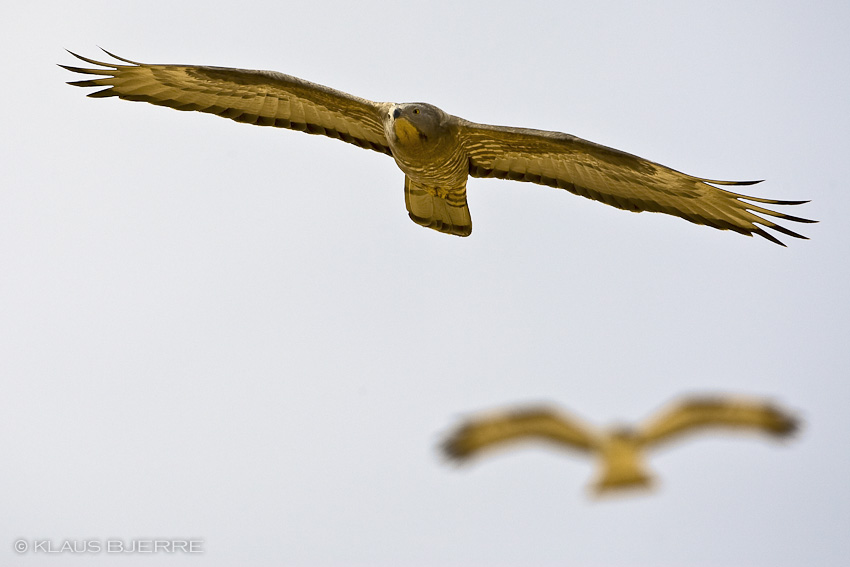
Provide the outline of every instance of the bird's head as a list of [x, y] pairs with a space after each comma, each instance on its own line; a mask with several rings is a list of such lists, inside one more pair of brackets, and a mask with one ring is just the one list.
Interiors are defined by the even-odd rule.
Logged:
[[387, 134], [391, 137], [393, 142], [405, 147], [424, 146], [439, 141], [442, 135], [447, 129], [448, 115], [440, 109], [427, 103], [402, 103], [393, 105], [389, 109], [387, 119], [389, 127]]
[[637, 431], [631, 426], [623, 424], [616, 424], [609, 428], [609, 443], [632, 445], [638, 441], [639, 437]]

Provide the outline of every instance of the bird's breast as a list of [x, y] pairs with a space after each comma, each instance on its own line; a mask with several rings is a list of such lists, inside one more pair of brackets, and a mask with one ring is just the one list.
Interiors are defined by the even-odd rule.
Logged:
[[465, 182], [468, 175], [468, 160], [454, 131], [438, 131], [426, 133], [405, 117], [400, 116], [385, 123], [385, 130], [394, 159], [401, 170], [412, 179], [422, 185], [433, 187], [448, 186], [455, 187]]

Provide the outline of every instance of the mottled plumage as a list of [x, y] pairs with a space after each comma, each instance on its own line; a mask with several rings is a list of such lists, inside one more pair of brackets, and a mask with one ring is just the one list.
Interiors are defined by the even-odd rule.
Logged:
[[650, 211], [670, 214], [697, 223], [748, 235], [757, 234], [776, 243], [783, 244], [762, 226], [798, 238], [806, 238], [772, 221], [769, 217], [798, 222], [816, 222], [770, 210], [753, 203], [776, 205], [796, 205], [807, 201], [783, 201], [757, 198], [727, 191], [713, 185], [749, 185], [757, 182], [718, 181], [689, 176], [656, 163], [560, 132], [477, 124], [448, 114], [428, 103], [378, 103], [280, 73], [204, 66], [142, 64], [108, 54], [128, 65], [104, 63], [73, 54], [81, 60], [102, 67], [91, 69], [61, 65], [70, 71], [103, 77], [68, 83], [85, 87], [107, 87], [89, 95], [147, 102], [177, 109], [212, 113], [241, 122], [292, 129], [331, 137], [392, 156], [405, 175], [405, 201], [410, 218], [420, 225], [462, 237], [471, 234], [472, 225], [466, 198], [467, 177], [489, 177], [525, 181], [559, 188], [632, 212]]
[[600, 472], [593, 488], [598, 494], [617, 489], [649, 487], [652, 477], [644, 470], [642, 452], [685, 434], [708, 429], [724, 429], [747, 430], [764, 433], [777, 437], [786, 437], [797, 429], [797, 419], [770, 403], [729, 397], [688, 397], [670, 406], [637, 428], [617, 427], [607, 431], [598, 430], [564, 413], [548, 407], [533, 407], [496, 413], [472, 418], [455, 430], [441, 446], [448, 458], [464, 461], [486, 450], [513, 442], [533, 440], [543, 440], [586, 453], [597, 454], [600, 460]]

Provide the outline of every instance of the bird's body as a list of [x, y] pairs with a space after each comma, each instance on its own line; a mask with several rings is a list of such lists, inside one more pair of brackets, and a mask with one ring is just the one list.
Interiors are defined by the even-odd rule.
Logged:
[[458, 122], [437, 107], [424, 103], [392, 104], [387, 113], [384, 127], [392, 154], [398, 166], [405, 174], [405, 201], [410, 217], [420, 225], [461, 236], [466, 236], [471, 233], [472, 225], [466, 199], [466, 186], [469, 173], [468, 157]]
[[652, 477], [645, 469], [642, 447], [634, 432], [627, 428], [618, 429], [603, 437], [599, 447], [600, 454], [599, 467], [596, 480], [593, 485], [594, 490], [599, 494], [623, 488], [642, 488], [652, 486]]
[[113, 96], [186, 110], [212, 113], [241, 122], [292, 129], [328, 136], [392, 156], [405, 175], [405, 201], [409, 215], [416, 223], [448, 234], [469, 236], [472, 226], [466, 195], [468, 177], [490, 177], [522, 181], [556, 187], [632, 212], [651, 211], [674, 215], [699, 224], [749, 235], [756, 234], [782, 245], [763, 226], [797, 238], [806, 238], [772, 221], [770, 217], [799, 222], [815, 222], [781, 213], [754, 204], [793, 205], [805, 202], [763, 199], [734, 193], [713, 185], [747, 185], [755, 183], [711, 180], [690, 176], [651, 161], [559, 132], [477, 124], [449, 114], [430, 104], [375, 102], [277, 72], [185, 65], [148, 65], [109, 55], [129, 65], [105, 63], [75, 55], [85, 61], [103, 68], [88, 69], [62, 65], [70, 71], [104, 77], [69, 83], [78, 86], [108, 88], [89, 94], [93, 97]]
[[519, 441], [542, 440], [598, 457], [600, 466], [596, 481], [592, 485], [597, 495], [622, 489], [644, 488], [652, 485], [652, 477], [645, 469], [643, 456], [646, 451], [685, 433], [709, 429], [735, 429], [766, 433], [775, 437], [785, 437], [797, 429], [796, 419], [786, 412], [767, 402], [727, 397], [690, 397], [673, 404], [650, 420], [636, 428], [619, 426], [607, 431], [594, 428], [567, 414], [547, 407], [536, 407], [500, 412], [471, 419], [458, 428], [447, 438], [442, 447], [447, 457], [459, 461], [464, 461], [485, 451]]

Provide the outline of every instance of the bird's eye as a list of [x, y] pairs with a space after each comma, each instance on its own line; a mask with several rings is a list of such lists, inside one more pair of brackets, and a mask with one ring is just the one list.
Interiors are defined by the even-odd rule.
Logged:
[[414, 108], [413, 110], [413, 114], [420, 114], [420, 109], [418, 108]]

